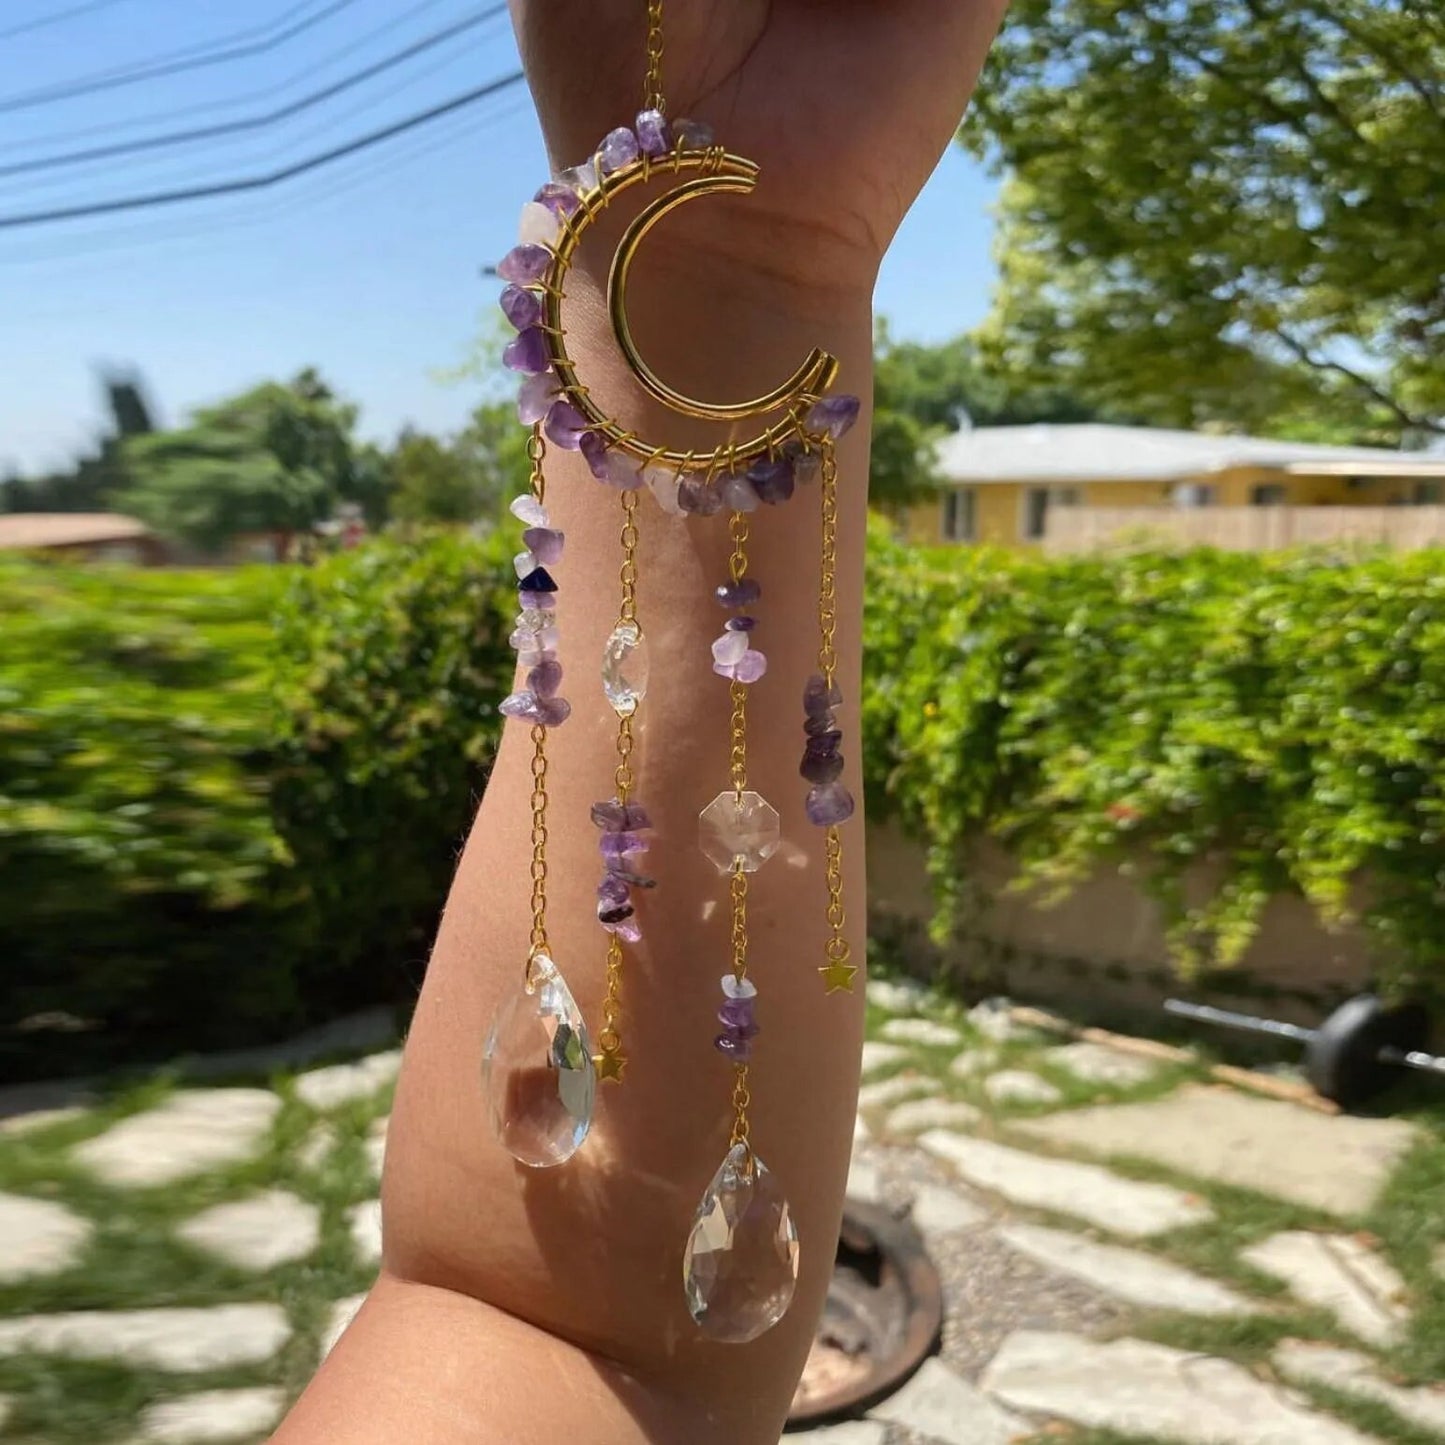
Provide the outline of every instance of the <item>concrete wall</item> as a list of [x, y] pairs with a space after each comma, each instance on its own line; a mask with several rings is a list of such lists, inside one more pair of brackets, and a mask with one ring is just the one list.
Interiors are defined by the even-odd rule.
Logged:
[[[1164, 998], [1181, 990], [1218, 1004], [1313, 1025], [1343, 998], [1366, 989], [1370, 973], [1365, 939], [1359, 930], [1327, 931], [1303, 898], [1280, 896], [1268, 904], [1258, 937], [1237, 969], [1216, 972], [1192, 991], [1179, 982], [1169, 958], [1159, 908], [1121, 868], [1102, 869], [1050, 907], [1038, 891], [1016, 891], [1017, 869], [1003, 849], [985, 839], [969, 848], [962, 864], [968, 890], [959, 939], [938, 951], [926, 939], [933, 901], [922, 848], [889, 824], [868, 826], [870, 927], [880, 938], [897, 940], [905, 957], [921, 976], [941, 967], [971, 993], [1001, 992], [1105, 1021], [1139, 1016], [1154, 1020]], [[1208, 880], [1202, 868], [1193, 883], [1201, 891]]]

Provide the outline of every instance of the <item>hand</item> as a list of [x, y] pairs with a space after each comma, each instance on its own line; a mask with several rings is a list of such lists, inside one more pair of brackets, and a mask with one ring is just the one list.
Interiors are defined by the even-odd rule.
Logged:
[[[723, 227], [710, 207], [668, 222], [674, 245], [704, 244], [793, 284], [870, 292], [878, 265], [899, 224], [953, 136], [1007, 0], [664, 0], [663, 88], [669, 117], [690, 116], [710, 123], [728, 149], [760, 162], [763, 177], [753, 198], [727, 211]], [[612, 127], [630, 123], [643, 102], [647, 0], [512, 0], [514, 23], [550, 152], [557, 167], [581, 162]]]

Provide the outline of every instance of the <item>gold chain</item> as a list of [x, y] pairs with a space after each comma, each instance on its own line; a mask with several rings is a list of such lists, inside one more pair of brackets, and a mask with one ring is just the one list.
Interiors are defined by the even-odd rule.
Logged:
[[734, 1113], [734, 1121], [730, 1137], [730, 1146], [749, 1142], [749, 1125], [748, 1110], [751, 1100], [748, 1084], [749, 1066], [745, 1063], [738, 1063], [735, 1067], [735, 1080], [732, 1098]]
[[[747, 913], [748, 877], [740, 860], [731, 871], [730, 880], [732, 970], [739, 982], [746, 978], [749, 942]], [[732, 712], [730, 730], [730, 778], [739, 806], [747, 784], [747, 685], [735, 680], [730, 685]], [[730, 1145], [748, 1142], [749, 1132], [748, 1110], [751, 1100], [748, 1084], [748, 1064], [739, 1061], [735, 1066], [735, 1080], [732, 1098], [734, 1114]], [[746, 546], [749, 536], [749, 524], [746, 514], [733, 511], [728, 525], [733, 548], [729, 561], [729, 575], [735, 585], [746, 576], [748, 564]]]
[[822, 441], [821, 474], [822, 554], [818, 612], [820, 627], [819, 669], [829, 687], [833, 684], [837, 661], [834, 645], [836, 625], [836, 544], [838, 509], [837, 498], [837, 469], [832, 437], [826, 435]]
[[[730, 688], [732, 711], [730, 727], [730, 779], [739, 805], [747, 782], [747, 747], [746, 718], [747, 685], [734, 679]], [[735, 512], [731, 515], [729, 527], [733, 548], [729, 561], [729, 574], [735, 585], [745, 577], [748, 564], [746, 549], [749, 533], [749, 523], [745, 513]]]
[[[532, 924], [530, 939], [529, 961], [538, 954], [548, 952], [546, 921], [547, 898], [546, 885], [548, 870], [546, 852], [548, 836], [546, 817], [548, 803], [546, 741], [547, 729], [538, 723], [530, 729], [534, 750], [531, 762], [532, 789], [530, 801], [532, 816], [531, 836], [532, 852], [530, 865]], [[527, 441], [526, 452], [531, 465], [530, 482], [532, 493], [539, 505], [543, 504], [545, 495], [545, 478], [543, 466], [546, 445], [540, 422], [534, 425]]]
[[[605, 1081], [620, 1082], [626, 1061], [622, 1055], [619, 1022], [622, 1013], [621, 992], [624, 952], [621, 938], [615, 932], [610, 935], [606, 960], [606, 985], [602, 1008], [604, 1026], [598, 1035], [600, 1075]], [[637, 625], [637, 549], [640, 538], [636, 524], [637, 490], [622, 492], [623, 521], [620, 536], [623, 558], [619, 574], [622, 592], [617, 625]], [[635, 780], [630, 761], [634, 747], [633, 712], [619, 717], [616, 748], [618, 760], [614, 775], [616, 798], [623, 804], [627, 803]]]
[[[835, 646], [836, 614], [837, 465], [832, 436], [822, 438], [821, 479], [822, 549], [818, 611], [820, 628], [818, 667], [828, 689], [832, 688], [837, 665]], [[846, 919], [842, 894], [842, 842], [837, 824], [828, 826], [825, 833], [825, 879], [828, 901], [826, 914], [830, 935], [825, 945], [826, 964], [819, 968], [828, 991], [851, 989], [856, 968], [849, 963], [851, 949], [845, 935]]]
[[646, 47], [647, 71], [644, 92], [644, 109], [665, 110], [665, 104], [662, 89], [663, 25], [662, 12], [662, 0], [648, 0], [647, 11], [648, 29]]

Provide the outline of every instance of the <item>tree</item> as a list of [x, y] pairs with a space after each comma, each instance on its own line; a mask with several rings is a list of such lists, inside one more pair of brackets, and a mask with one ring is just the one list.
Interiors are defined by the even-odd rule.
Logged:
[[165, 534], [178, 536], [207, 551], [216, 551], [230, 538], [243, 533], [274, 533], [283, 556], [289, 549], [292, 535], [328, 517], [340, 499], [375, 507], [383, 477], [370, 453], [357, 453], [352, 441], [356, 408], [339, 401], [315, 373], [308, 368], [287, 384], [266, 382], [234, 398], [197, 411], [187, 427], [130, 438], [123, 449], [134, 480], [120, 498], [123, 507]]
[[391, 511], [399, 521], [418, 522], [460, 523], [475, 520], [483, 509], [481, 479], [476, 468], [456, 448], [426, 434], [408, 430], [403, 432], [389, 460], [393, 487]]
[[870, 499], [878, 506], [905, 504], [938, 485], [934, 452], [938, 439], [965, 426], [1099, 420], [1100, 411], [1056, 386], [1040, 385], [989, 367], [972, 338], [961, 336], [937, 345], [895, 341], [882, 321], [875, 337], [874, 413], [870, 460]]
[[152, 432], [154, 424], [142, 381], [137, 373], [101, 370], [99, 378], [111, 424], [93, 453], [79, 457], [70, 470], [28, 479], [13, 475], [0, 480], [0, 511], [23, 512], [79, 512], [107, 510], [129, 481], [124, 462], [123, 443], [127, 438]]
[[1086, 399], [1172, 425], [1271, 426], [1298, 434], [1391, 441], [1445, 432], [1445, 292], [1440, 261], [1445, 225], [1445, 15], [1432, 0], [1016, 0], [961, 138], [1013, 176], [1004, 193], [1001, 233], [1002, 284], [981, 340], [985, 354], [1009, 368], [1056, 379]]

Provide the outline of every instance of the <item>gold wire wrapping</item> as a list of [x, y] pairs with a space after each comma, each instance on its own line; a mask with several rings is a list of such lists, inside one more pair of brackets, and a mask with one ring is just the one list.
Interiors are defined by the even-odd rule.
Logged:
[[[822, 525], [821, 563], [818, 611], [820, 635], [818, 667], [828, 689], [833, 686], [837, 665], [835, 645], [836, 607], [837, 521], [838, 517], [836, 456], [832, 436], [825, 435], [821, 442], [820, 484]], [[827, 992], [852, 991], [857, 968], [850, 961], [851, 950], [845, 935], [846, 918], [843, 901], [842, 844], [838, 825], [832, 824], [825, 830], [825, 881], [828, 898], [826, 916], [830, 932], [824, 948], [826, 963], [818, 968]]]
[[[532, 923], [527, 969], [529, 979], [531, 962], [538, 955], [548, 952], [546, 921], [547, 899], [546, 887], [548, 872], [546, 853], [548, 836], [546, 818], [548, 802], [546, 742], [547, 728], [537, 723], [530, 731], [534, 749], [531, 765], [532, 788], [530, 800], [532, 817], [530, 870]], [[527, 438], [526, 452], [531, 467], [530, 478], [531, 492], [540, 506], [544, 503], [546, 485], [543, 465], [546, 449], [541, 423], [536, 423]]]
[[[749, 193], [756, 187], [759, 169], [755, 163], [716, 146], [703, 151], [679, 151], [599, 177], [597, 188], [581, 198], [580, 208], [561, 218], [551, 273], [539, 284], [543, 306], [541, 329], [549, 363], [561, 392], [611, 448], [621, 450], [642, 464], [661, 462], [681, 472], [690, 464], [700, 470], [715, 470], [724, 455], [743, 466], [762, 456], [776, 456], [781, 443], [800, 437], [802, 410], [830, 387], [839, 369], [836, 359], [816, 347], [789, 379], [768, 393], [743, 402], [721, 404], [698, 401], [671, 388], [652, 371], [638, 351], [627, 318], [625, 298], [632, 257], [643, 237], [664, 215], [691, 199], [720, 192]], [[648, 205], [628, 227], [613, 256], [608, 283], [608, 302], [613, 328], [626, 363], [641, 386], [670, 409], [701, 419], [730, 423], [780, 412], [784, 414], [752, 439], [698, 454], [650, 446], [610, 418], [593, 402], [567, 351], [561, 313], [566, 273], [589, 225], [616, 195], [659, 171], [697, 173]]]
[[[606, 983], [602, 1009], [604, 1026], [598, 1036], [599, 1050], [595, 1060], [600, 1081], [620, 1082], [628, 1060], [621, 1050], [620, 1018], [622, 1013], [621, 993], [624, 952], [621, 940], [615, 932], [609, 938], [606, 962]], [[621, 493], [623, 520], [620, 535], [623, 558], [619, 571], [621, 590], [618, 623], [636, 625], [638, 572], [636, 556], [640, 537], [635, 520], [639, 493], [633, 489]], [[634, 747], [633, 718], [635, 709], [619, 717], [616, 747], [618, 761], [614, 774], [615, 793], [619, 802], [627, 804], [635, 780], [630, 761]]]

